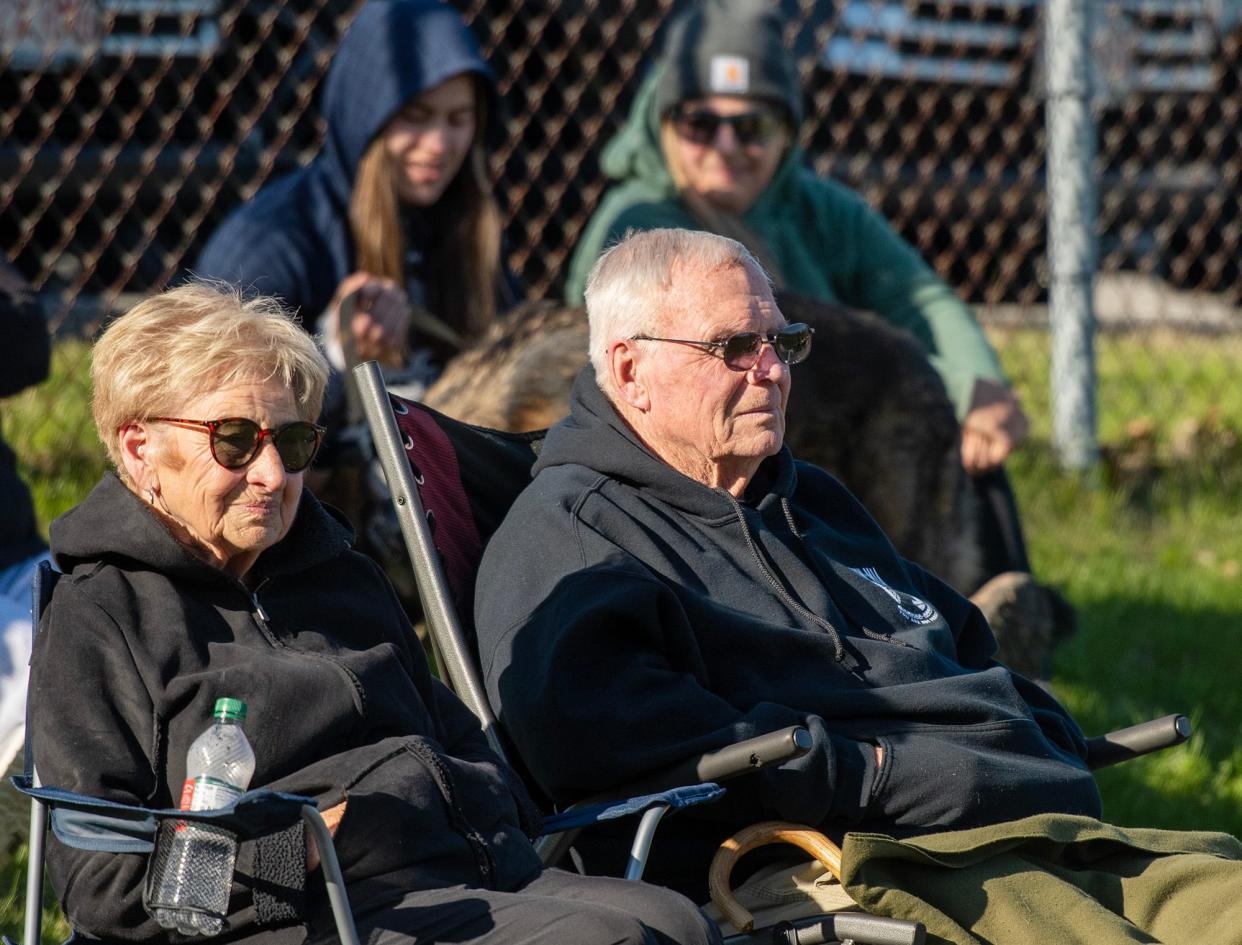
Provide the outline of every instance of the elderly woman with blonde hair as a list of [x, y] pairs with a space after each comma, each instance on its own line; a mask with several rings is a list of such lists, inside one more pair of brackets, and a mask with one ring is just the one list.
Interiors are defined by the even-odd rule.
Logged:
[[[64, 573], [44, 614], [32, 664], [31, 719], [44, 783], [129, 804], [171, 808], [182, 794], [188, 747], [209, 722], [216, 699], [233, 696], [249, 705], [245, 728], [258, 760], [252, 784], [314, 796], [330, 825], [364, 940], [402, 944], [432, 933], [455, 941], [710, 942], [717, 935], [689, 901], [654, 887], [543, 869], [531, 845], [539, 817], [517, 778], [490, 749], [474, 716], [431, 673], [397, 598], [376, 564], [351, 550], [352, 534], [341, 518], [302, 487], [324, 431], [316, 425], [329, 369], [313, 342], [277, 303], [216, 285], [190, 284], [144, 301], [112, 324], [95, 345], [92, 370], [96, 427], [114, 465], [86, 500], [51, 524], [51, 552]], [[326, 903], [305, 900], [305, 878], [318, 861], [299, 827], [240, 846], [224, 936], [229, 940], [298, 941], [332, 936]], [[143, 906], [147, 854], [89, 852], [50, 842], [50, 876], [73, 927], [96, 938], [161, 941], [166, 934]]]

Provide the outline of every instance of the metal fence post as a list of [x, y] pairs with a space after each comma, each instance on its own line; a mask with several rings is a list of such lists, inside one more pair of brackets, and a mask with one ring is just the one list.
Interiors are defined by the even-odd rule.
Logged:
[[1047, 177], [1049, 204], [1048, 243], [1050, 270], [1051, 375], [1054, 441], [1065, 467], [1081, 469], [1093, 464], [1097, 456], [1095, 387], [1093, 285], [1097, 262], [1096, 231], [1097, 197], [1095, 179], [1096, 131], [1091, 100], [1091, 4], [1096, 0], [1049, 0], [1047, 8], [1046, 53], [1048, 92], [1046, 113], [1048, 134]]

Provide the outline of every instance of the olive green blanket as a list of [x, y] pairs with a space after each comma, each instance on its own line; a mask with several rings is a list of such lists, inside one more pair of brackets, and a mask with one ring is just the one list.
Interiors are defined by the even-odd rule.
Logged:
[[974, 945], [1161, 943], [1168, 945], [1242, 945], [1242, 843], [1226, 834], [1121, 828], [1078, 816], [1042, 815], [1004, 824], [898, 840], [881, 834], [848, 833], [843, 846], [842, 881], [849, 894], [868, 912], [925, 923], [929, 942]]

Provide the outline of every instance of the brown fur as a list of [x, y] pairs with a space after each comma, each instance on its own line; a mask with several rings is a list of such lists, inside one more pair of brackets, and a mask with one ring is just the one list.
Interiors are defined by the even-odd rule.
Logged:
[[[811, 359], [795, 369], [785, 438], [795, 455], [823, 467], [841, 479], [872, 513], [901, 552], [965, 593], [977, 587], [982, 577], [965, 478], [958, 452], [959, 428], [942, 382], [912, 337], [871, 315], [782, 293], [777, 300], [788, 321], [805, 321], [817, 329]], [[453, 360], [425, 397], [426, 404], [462, 420], [502, 430], [531, 430], [549, 426], [567, 413], [571, 382], [587, 360], [587, 324], [584, 309], [531, 302], [495, 324], [477, 344]]]

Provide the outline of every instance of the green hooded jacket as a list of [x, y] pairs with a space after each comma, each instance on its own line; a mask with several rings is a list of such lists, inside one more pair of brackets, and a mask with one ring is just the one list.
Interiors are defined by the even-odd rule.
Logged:
[[[762, 242], [779, 268], [784, 289], [813, 298], [871, 311], [917, 336], [941, 376], [961, 418], [965, 415], [977, 377], [1005, 380], [996, 356], [971, 311], [904, 240], [856, 193], [833, 181], [816, 177], [804, 164], [802, 150], [793, 147], [769, 185], [741, 220]], [[576, 247], [564, 291], [569, 304], [582, 304], [587, 276], [601, 252], [630, 229], [643, 230], [665, 227], [703, 229], [679, 200], [662, 153], [655, 95], [658, 73], [654, 70], [639, 90], [626, 126], [604, 149], [601, 164], [606, 175], [620, 182], [608, 190]]]

